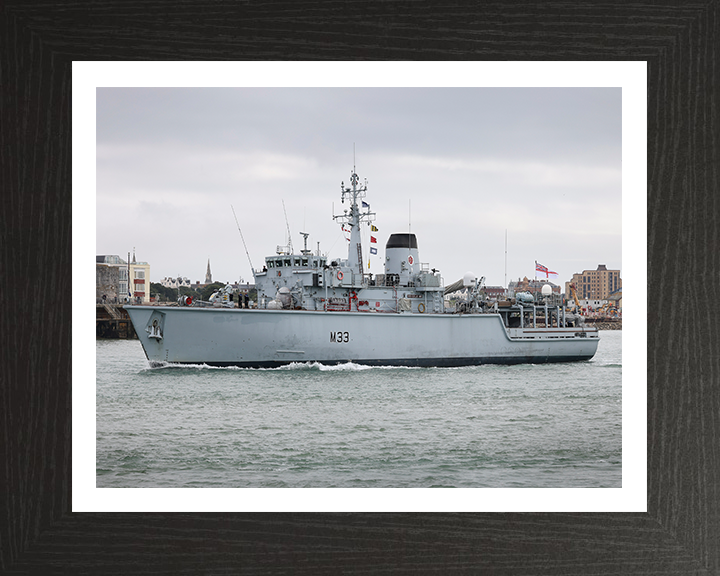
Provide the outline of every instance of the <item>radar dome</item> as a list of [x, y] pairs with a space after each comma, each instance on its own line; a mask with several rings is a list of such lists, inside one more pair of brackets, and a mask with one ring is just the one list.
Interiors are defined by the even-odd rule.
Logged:
[[472, 272], [466, 272], [463, 277], [463, 285], [467, 287], [467, 286], [471, 286], [475, 284], [476, 277], [475, 276]]
[[552, 291], [552, 287], [548, 284], [544, 284], [542, 287], [542, 294], [543, 296], [547, 296], [551, 295]]

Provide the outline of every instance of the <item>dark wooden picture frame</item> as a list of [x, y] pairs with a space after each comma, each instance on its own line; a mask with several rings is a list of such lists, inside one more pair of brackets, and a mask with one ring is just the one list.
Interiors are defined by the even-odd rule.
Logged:
[[[720, 18], [717, 0], [698, 2], [523, 3], [335, 2], [182, 2], [39, 4], [9, 0], [0, 5], [0, 188], [4, 192], [0, 226], [0, 439], [0, 572], [11, 574], [194, 574], [337, 573], [600, 574], [718, 574], [720, 567], [720, 331], [710, 315], [720, 289], [720, 113]], [[648, 62], [648, 318], [648, 513], [517, 513], [299, 514], [71, 513], [72, 347], [72, 287], [72, 62], [80, 60], [226, 60], [639, 60]]]

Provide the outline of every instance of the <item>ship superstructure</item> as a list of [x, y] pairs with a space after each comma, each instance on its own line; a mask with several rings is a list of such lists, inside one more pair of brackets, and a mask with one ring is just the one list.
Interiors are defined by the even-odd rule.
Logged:
[[[591, 359], [598, 346], [598, 331], [584, 326], [581, 316], [568, 312], [548, 294], [538, 302], [531, 294], [516, 294], [512, 300], [489, 301], [483, 290], [483, 281], [470, 274], [446, 287], [439, 272], [420, 261], [417, 239], [411, 232], [391, 234], [386, 242], [384, 273], [373, 275], [364, 271], [361, 226], [371, 226], [376, 217], [365, 200], [367, 188], [353, 168], [349, 186], [341, 185], [341, 200], [348, 208], [334, 218], [349, 236], [347, 258], [332, 258], [307, 248], [308, 233], [302, 232], [305, 247], [297, 254], [288, 246], [279, 246], [275, 255], [266, 257], [262, 270], [253, 270], [258, 299], [254, 309], [236, 308], [229, 287], [213, 296], [210, 303], [194, 302], [189, 306], [168, 307], [126, 306], [149, 361], [154, 363], [173, 362], [256, 367], [281, 365], [293, 362], [353, 362], [375, 365], [457, 366], [488, 363], [553, 362]], [[446, 295], [461, 293], [465, 295], [451, 307], [446, 306]]]
[[254, 272], [259, 308], [359, 312], [401, 313], [443, 313], [443, 291], [440, 273], [420, 264], [416, 235], [408, 233], [391, 234], [387, 242], [384, 274], [373, 275], [364, 272], [361, 225], [370, 225], [376, 218], [364, 200], [368, 184], [359, 185], [359, 178], [353, 170], [350, 188], [341, 183], [342, 200], [350, 205], [343, 214], [334, 216], [349, 237], [347, 258], [332, 259], [307, 250], [307, 236], [304, 232], [305, 247], [300, 254], [285, 253], [285, 246], [278, 246], [278, 255], [267, 257], [262, 270]]

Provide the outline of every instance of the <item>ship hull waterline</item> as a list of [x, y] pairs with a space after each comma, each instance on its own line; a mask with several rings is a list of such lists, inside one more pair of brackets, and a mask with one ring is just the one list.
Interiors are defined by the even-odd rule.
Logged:
[[499, 314], [389, 314], [373, 313], [178, 307], [125, 306], [146, 355], [152, 365], [183, 364], [269, 368], [295, 363], [317, 363], [332, 365], [350, 362], [370, 366], [399, 366], [452, 367], [488, 364], [507, 364], [585, 361], [593, 358], [598, 346], [597, 329], [591, 328], [506, 329]]

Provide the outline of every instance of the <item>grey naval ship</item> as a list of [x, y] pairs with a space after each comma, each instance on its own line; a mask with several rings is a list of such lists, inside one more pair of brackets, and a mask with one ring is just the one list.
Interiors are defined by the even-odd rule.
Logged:
[[[569, 310], [552, 294], [518, 293], [506, 300], [491, 300], [485, 295], [483, 281], [470, 274], [445, 287], [440, 272], [421, 262], [415, 233], [392, 233], [386, 242], [384, 274], [364, 273], [361, 226], [375, 230], [375, 216], [366, 202], [367, 180], [361, 184], [354, 168], [348, 186], [341, 182], [342, 202], [350, 207], [340, 215], [332, 216], [349, 236], [347, 258], [330, 258], [307, 249], [307, 233], [303, 233], [305, 248], [296, 253], [289, 247], [278, 247], [275, 255], [267, 257], [262, 269], [253, 269], [258, 301], [250, 308], [244, 298], [235, 298], [229, 285], [212, 295], [209, 302], [197, 302], [181, 296], [177, 306], [125, 305], [149, 362], [154, 366], [170, 363], [250, 367], [275, 367], [292, 363], [336, 364], [350, 362], [366, 365], [425, 366], [449, 367], [486, 364], [546, 363], [590, 360], [595, 354], [599, 340], [597, 328], [586, 326], [578, 309]], [[446, 305], [446, 295], [457, 297], [454, 306]]]

